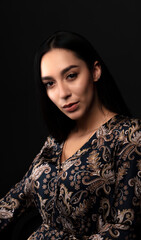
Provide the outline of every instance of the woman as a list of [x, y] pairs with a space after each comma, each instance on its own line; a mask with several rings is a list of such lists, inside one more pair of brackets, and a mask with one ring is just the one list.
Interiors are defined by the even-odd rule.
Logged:
[[140, 120], [131, 117], [127, 108], [108, 70], [99, 56], [88, 41], [80, 35], [69, 32], [57, 32], [44, 42], [41, 46], [36, 57], [35, 66], [37, 78], [41, 95], [42, 108], [49, 132], [49, 136], [40, 152], [34, 160], [26, 175], [0, 202], [0, 208], [1, 230], [16, 216], [20, 214], [23, 210], [33, 203], [38, 208], [43, 220], [42, 224], [28, 239], [58, 239], [109, 240], [113, 239], [128, 240], [137, 239], [136, 229], [137, 223], [140, 219], [141, 181], [141, 135]]

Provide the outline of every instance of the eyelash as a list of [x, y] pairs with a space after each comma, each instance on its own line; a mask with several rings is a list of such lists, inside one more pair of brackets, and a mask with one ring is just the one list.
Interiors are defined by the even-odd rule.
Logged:
[[[46, 89], [49, 88], [51, 88], [53, 84], [53, 81], [50, 81], [44, 84], [44, 85]], [[52, 85], [49, 85], [50, 84]]]
[[[72, 80], [76, 78], [78, 74], [79, 73], [72, 73], [70, 74], [65, 78], [68, 79], [70, 78]], [[44, 84], [44, 85], [46, 89], [51, 88], [53, 85], [53, 81], [50, 81]], [[51, 84], [51, 85], [50, 86], [50, 84]]]
[[72, 73], [68, 75], [67, 78], [68, 80], [68, 78], [73, 79], [75, 79], [76, 78], [78, 74], [76, 73]]

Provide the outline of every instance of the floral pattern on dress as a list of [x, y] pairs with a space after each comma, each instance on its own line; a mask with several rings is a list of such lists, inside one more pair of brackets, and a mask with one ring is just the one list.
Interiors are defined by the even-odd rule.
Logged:
[[141, 203], [141, 121], [137, 119], [116, 115], [100, 127], [86, 143], [74, 154], [68, 159], [64, 163], [60, 164], [60, 159], [64, 142], [60, 145], [50, 135], [47, 139], [43, 147], [32, 163], [28, 171], [21, 181], [14, 186], [0, 202], [0, 228], [3, 229], [14, 218], [20, 215], [26, 208], [32, 204], [39, 210], [43, 221], [41, 225], [27, 240], [42, 240], [40, 239], [53, 240], [110, 240], [114, 239], [123, 240], [132, 240], [136, 238], [135, 226], [137, 222], [137, 219], [141, 220], [141, 215], [140, 211]]

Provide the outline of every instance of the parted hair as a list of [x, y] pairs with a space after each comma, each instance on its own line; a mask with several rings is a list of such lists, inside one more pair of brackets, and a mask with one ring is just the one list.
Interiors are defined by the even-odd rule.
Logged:
[[45, 87], [42, 82], [41, 77], [41, 71], [40, 69], [41, 59], [44, 54], [48, 52], [52, 49], [58, 48], [63, 49], [70, 50], [79, 58], [85, 62], [91, 74], [92, 73], [95, 60], [98, 61], [101, 67], [102, 74], [100, 78], [95, 84], [100, 102], [104, 106], [111, 111], [115, 112], [119, 114], [127, 116], [131, 115], [128, 108], [125, 103], [121, 94], [112, 76], [107, 67], [97, 52], [92, 45], [87, 39], [80, 35], [76, 33], [67, 31], [59, 31], [56, 32], [46, 39], [43, 42], [39, 47], [36, 53], [34, 66], [35, 68], [35, 77], [40, 98], [41, 107], [43, 115], [49, 134], [51, 135], [60, 143], [66, 139], [69, 133], [75, 125], [75, 121], [70, 119], [58, 109], [52, 101], [48, 98]]

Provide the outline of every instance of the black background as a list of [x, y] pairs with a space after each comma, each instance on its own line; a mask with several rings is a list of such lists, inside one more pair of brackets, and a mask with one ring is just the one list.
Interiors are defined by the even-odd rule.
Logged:
[[[17, 182], [23, 177], [33, 159], [40, 149], [44, 142], [47, 135], [47, 131], [42, 120], [38, 98], [35, 88], [33, 69], [34, 57], [37, 48], [44, 38], [58, 30], [69, 30], [77, 32], [88, 38], [95, 47], [109, 68], [115, 79], [124, 98], [132, 113], [137, 117], [141, 117], [140, 104], [141, 94], [140, 90], [141, 88], [140, 69], [141, 44], [140, 33], [141, 25], [139, 0], [105, 0], [67, 0], [54, 0], [50, 1], [46, 0], [0, 0], [0, 32], [1, 36], [0, 41], [1, 68], [0, 81], [0, 117], [1, 121], [0, 128], [1, 137], [0, 184], [0, 198]], [[36, 212], [30, 211], [21, 218], [9, 226], [4, 232], [0, 239], [21, 239], [26, 239], [40, 221]]]

